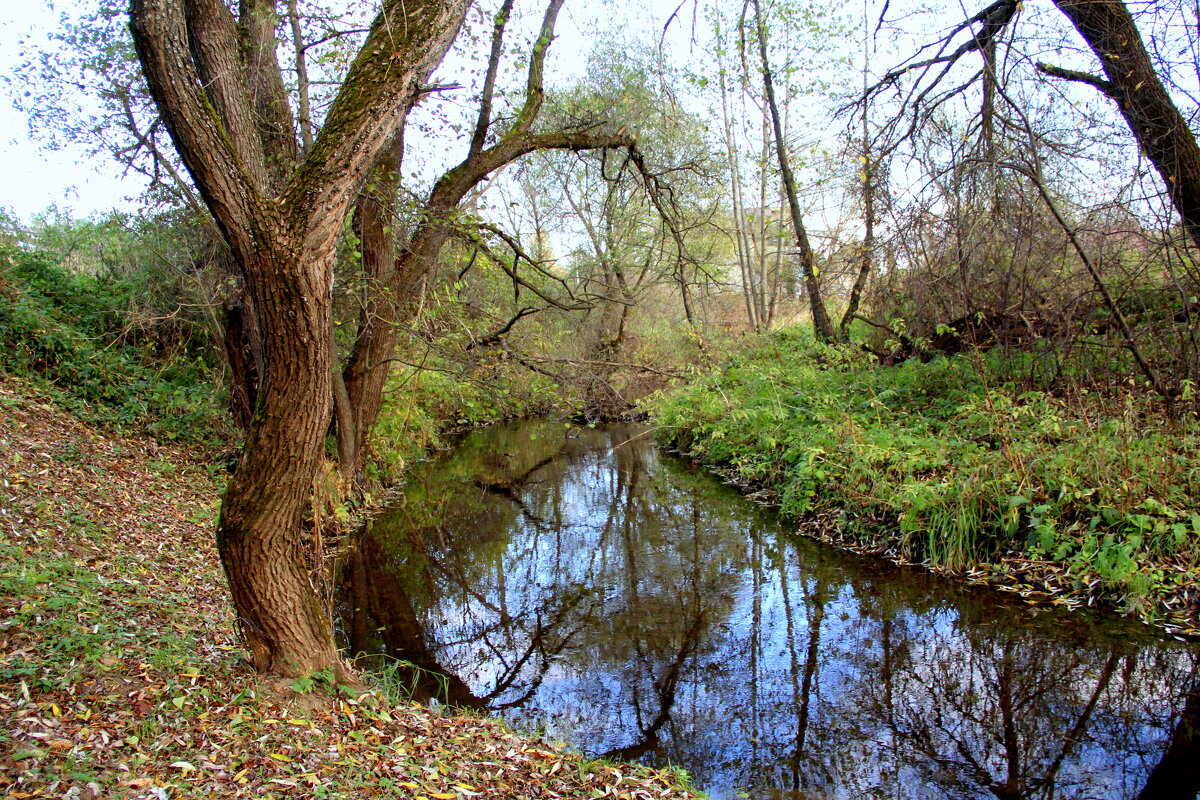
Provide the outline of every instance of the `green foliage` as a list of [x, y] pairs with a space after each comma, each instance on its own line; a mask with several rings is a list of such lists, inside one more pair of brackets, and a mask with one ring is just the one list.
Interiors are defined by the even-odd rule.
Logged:
[[222, 406], [213, 388], [211, 370], [198, 350], [185, 341], [166, 344], [154, 337], [136, 335], [128, 312], [146, 289], [145, 283], [105, 270], [94, 272], [68, 268], [44, 250], [0, 243], [0, 337], [7, 343], [0, 353], [0, 368], [35, 380], [78, 416], [119, 428], [138, 428], [167, 439], [214, 442], [227, 430]]
[[520, 366], [491, 357], [470, 363], [465, 359], [438, 354], [427, 357], [420, 367], [405, 367], [394, 371], [391, 380], [392, 391], [376, 426], [374, 437], [376, 448], [374, 467], [382, 478], [395, 479], [407, 463], [442, 445], [444, 434], [503, 420], [564, 411], [557, 403], [565, 398], [548, 378], [531, 373]]
[[[445, 434], [508, 419], [538, 416], [562, 418], [585, 415], [598, 407], [601, 414], [626, 412], [626, 401], [644, 396], [661, 382], [661, 376], [639, 369], [641, 363], [663, 371], [684, 370], [699, 352], [684, 323], [648, 297], [628, 312], [627, 334], [619, 351], [604, 347], [601, 332], [609, 322], [604, 307], [574, 311], [550, 307], [521, 318], [500, 337], [494, 336], [521, 308], [542, 302], [525, 289], [515, 298], [512, 277], [490, 259], [448, 249], [440, 273], [432, 277], [419, 314], [397, 347], [381, 414], [372, 436], [375, 477], [385, 483], [397, 478], [406, 464], [439, 447]], [[526, 277], [548, 295], [561, 294], [561, 286], [544, 275]]]
[[327, 692], [337, 691], [336, 678], [333, 668], [330, 666], [316, 672], [303, 674], [292, 680], [291, 685], [292, 690], [301, 694], [309, 693], [317, 689]]
[[426, 336], [413, 338], [399, 347], [397, 367], [392, 370], [387, 397], [372, 438], [375, 444], [373, 468], [386, 483], [396, 478], [407, 463], [422, 457], [430, 450], [441, 446], [444, 434], [508, 419], [569, 411], [571, 400], [549, 377], [529, 370], [493, 348], [468, 349], [461, 325], [443, 325], [444, 321], [460, 318], [464, 310], [454, 298], [435, 302], [425, 318]]
[[[111, 643], [111, 633], [106, 626], [90, 629], [79, 625], [76, 618], [86, 610], [94, 610], [99, 604], [96, 598], [97, 581], [94, 575], [63, 559], [33, 564], [23, 561], [20, 547], [3, 541], [0, 545], [0, 562], [7, 566], [0, 574], [0, 598], [13, 604], [8, 617], [0, 627], [0, 633], [18, 626], [34, 630], [44, 637], [43, 658], [68, 662], [72, 656], [105, 652]], [[0, 681], [13, 682], [24, 679], [34, 688], [57, 689], [57, 681], [67, 682], [74, 677], [74, 670], [66, 667], [60, 677], [47, 675], [31, 661], [15, 659], [0, 665]], [[53, 593], [47, 593], [47, 587], [65, 587]]]
[[903, 557], [961, 570], [1006, 554], [1059, 561], [1083, 586], [1096, 582], [1107, 595], [1146, 611], [1164, 577], [1157, 565], [1200, 566], [1200, 477], [1194, 467], [1200, 448], [1195, 425], [1162, 419], [1147, 400], [1127, 396], [1104, 408], [1096, 397], [1074, 407], [1044, 392], [1022, 393], [993, 381], [998, 368], [985, 359], [944, 358], [880, 368], [858, 352], [817, 346], [807, 337], [787, 332], [754, 338], [719, 369], [656, 401], [654, 410], [664, 441], [705, 462], [730, 468], [741, 481], [776, 489], [785, 513], [795, 516], [834, 510], [855, 536], [888, 549]]

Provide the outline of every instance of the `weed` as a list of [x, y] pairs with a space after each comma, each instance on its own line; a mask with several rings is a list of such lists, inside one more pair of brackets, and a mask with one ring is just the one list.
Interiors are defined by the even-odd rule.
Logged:
[[[136, 283], [67, 270], [45, 252], [0, 244], [0, 282], [10, 290], [0, 293], [0, 336], [7, 344], [0, 352], [0, 368], [34, 380], [40, 389], [79, 417], [119, 429], [141, 429], [167, 440], [217, 444], [228, 440], [229, 428], [218, 392], [213, 391], [215, 373], [198, 351], [176, 348], [164, 349], [158, 341], [130, 336], [132, 322], [123, 315], [143, 291]], [[56, 456], [64, 463], [75, 463], [76, 455], [67, 448]]]

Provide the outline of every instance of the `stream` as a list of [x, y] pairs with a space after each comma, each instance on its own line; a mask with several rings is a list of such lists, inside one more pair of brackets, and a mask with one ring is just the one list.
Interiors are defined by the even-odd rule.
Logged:
[[381, 664], [408, 664], [395, 673], [419, 698], [489, 711], [524, 729], [585, 752], [686, 769], [696, 786], [715, 798], [1195, 798], [1200, 787], [1200, 651], [1120, 619], [1027, 604], [1020, 598], [842, 552], [797, 535], [794, 528], [703, 471], [657, 449], [647, 427], [618, 425], [592, 428], [538, 420], [470, 432], [454, 449], [412, 469], [402, 500], [375, 521], [343, 566], [338, 599], [339, 631], [348, 650]]

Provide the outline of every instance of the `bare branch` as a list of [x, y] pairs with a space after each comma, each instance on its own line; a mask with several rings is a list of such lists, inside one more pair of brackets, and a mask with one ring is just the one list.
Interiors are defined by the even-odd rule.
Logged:
[[1033, 170], [1024, 165], [1011, 162], [997, 162], [997, 166], [1017, 172], [1027, 178], [1035, 188], [1067, 237], [1093, 281], [1120, 330], [1126, 347], [1151, 386], [1161, 394], [1163, 389], [1151, 367], [1143, 355], [1134, 338], [1130, 326], [1096, 267], [1079, 238], [1077, 230], [1067, 222], [1042, 180]]
[[[479, 224], [476, 229], [486, 231], [500, 239], [513, 252], [513, 264], [499, 257], [482, 238], [465, 231], [460, 231], [460, 236], [474, 246], [504, 271], [513, 280], [514, 285], [527, 289], [547, 304], [565, 311], [578, 311], [590, 309], [594, 304], [590, 298], [584, 299], [577, 298], [568, 285], [562, 278], [548, 271], [525, 251], [514, 237], [491, 225]], [[538, 273], [559, 284], [566, 293], [569, 300], [565, 302], [551, 296], [521, 275], [518, 268], [522, 261], [534, 268]]]
[[1093, 74], [1059, 67], [1041, 62], [1037, 62], [1035, 66], [1038, 71], [1046, 75], [1057, 78], [1086, 84], [1091, 86], [1112, 99], [1118, 100], [1118, 90], [1112, 82]]
[[[989, 46], [1007, 26], [1015, 16], [1020, 7], [1020, 0], [997, 0], [970, 18], [954, 27], [937, 42], [938, 54], [930, 58], [900, 66], [886, 73], [876, 86], [868, 90], [868, 94], [885, 85], [893, 82], [916, 69], [922, 69], [939, 64], [951, 65], [967, 53], [981, 50]], [[979, 28], [971, 33], [971, 38], [964, 42], [948, 55], [944, 51], [956, 35], [976, 24], [980, 24]], [[933, 46], [928, 44], [923, 50]]]
[[523, 318], [537, 313], [543, 309], [526, 306], [518, 310], [503, 326], [489, 334], [478, 340], [470, 343], [466, 348], [468, 350], [478, 347], [483, 347], [492, 346], [498, 344], [505, 335], [513, 328], [515, 324]]
[[485, 79], [481, 93], [479, 113], [469, 150], [468, 159], [480, 152], [483, 148], [490, 123], [496, 78], [502, 53], [504, 31], [513, 7], [514, 0], [505, 0], [495, 17], [491, 47]]

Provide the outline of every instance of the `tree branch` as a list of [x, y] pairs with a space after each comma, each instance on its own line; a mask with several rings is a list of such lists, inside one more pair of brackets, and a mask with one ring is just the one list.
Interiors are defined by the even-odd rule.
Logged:
[[456, 36], [467, 5], [466, 0], [387, 0], [372, 24], [367, 37], [330, 108], [324, 124], [307, 159], [296, 172], [283, 194], [294, 208], [307, 208], [317, 204], [348, 205], [385, 148], [389, 145], [421, 88]]
[[520, 135], [528, 133], [537, 117], [544, 101], [544, 65], [546, 54], [554, 38], [554, 30], [557, 16], [565, 0], [550, 0], [547, 6], [539, 33], [532, 50], [528, 70], [525, 102], [514, 124], [513, 133]]
[[491, 115], [495, 84], [501, 58], [504, 32], [514, 4], [514, 0], [505, 0], [495, 17], [491, 47], [485, 79], [480, 98], [480, 108], [468, 155], [468, 160], [482, 150], [486, 140], [487, 131], [491, 122]]
[[483, 347], [492, 346], [498, 344], [505, 335], [512, 329], [515, 324], [523, 318], [539, 312], [542, 309], [526, 306], [518, 310], [503, 326], [482, 338], [467, 345], [466, 349], [469, 350], [478, 347]]
[[[886, 73], [876, 85], [868, 90], [868, 94], [881, 87], [892, 82], [916, 69], [923, 69], [939, 64], [951, 65], [967, 53], [981, 50], [991, 44], [1015, 16], [1020, 7], [1020, 0], [996, 0], [992, 4], [953, 28], [936, 43], [940, 46], [938, 54], [930, 58], [900, 66]], [[943, 52], [956, 35], [976, 24], [981, 24], [980, 28], [972, 32], [971, 38], [964, 42], [948, 55]], [[931, 47], [927, 45], [923, 50]]]
[[1121, 333], [1126, 349], [1130, 352], [1138, 366], [1152, 388], [1162, 395], [1163, 389], [1151, 366], [1145, 358], [1136, 342], [1127, 320], [1079, 238], [1077, 230], [1067, 222], [1039, 175], [1025, 165], [1009, 162], [997, 162], [997, 166], [1011, 170], [1026, 177], [1034, 187], [1066, 235], [1107, 306]]
[[[274, 0], [239, 0], [239, 29], [247, 81], [255, 115], [257, 137], [266, 156], [266, 168], [275, 187], [282, 185], [300, 158], [296, 127], [276, 54], [278, 47], [276, 29], [278, 21]], [[303, 66], [298, 64], [298, 77], [303, 74]], [[301, 85], [301, 91], [307, 94], [307, 86]]]
[[1035, 66], [1038, 71], [1048, 76], [1089, 85], [1096, 89], [1110, 98], [1119, 101], [1119, 93], [1117, 88], [1112, 82], [1093, 74], [1064, 68], [1038, 61]]
[[[183, 0], [133, 0], [130, 9], [131, 31], [147, 83], [163, 117], [175, 147], [234, 251], [240, 255], [253, 250], [253, 235], [244, 223], [255, 216], [257, 191], [265, 174], [248, 168], [246, 155], [253, 161], [255, 154], [240, 152], [234, 135], [253, 129], [247, 127], [248, 101], [244, 94], [240, 101], [222, 93], [229, 83], [206, 81], [198, 61], [206, 58], [203, 53], [193, 52], [187, 12], [195, 7], [189, 2], [186, 9]], [[223, 19], [232, 24], [232, 19], [222, 5]], [[227, 29], [220, 37], [226, 41], [230, 33]]]

